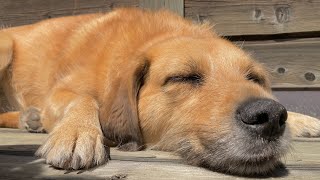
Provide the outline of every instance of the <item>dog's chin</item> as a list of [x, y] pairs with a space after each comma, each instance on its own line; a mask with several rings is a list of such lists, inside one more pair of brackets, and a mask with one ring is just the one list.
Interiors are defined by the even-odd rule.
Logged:
[[270, 157], [267, 159], [269, 160], [259, 161], [257, 159], [253, 159], [245, 161], [232, 159], [225, 159], [224, 162], [220, 162], [209, 160], [205, 160], [198, 165], [201, 167], [203, 167], [211, 170], [217, 172], [240, 176], [260, 176], [271, 175], [273, 172], [277, 167], [281, 167], [283, 166], [281, 162], [278, 158]]
[[242, 176], [261, 176], [273, 174], [274, 170], [283, 166], [280, 160], [287, 152], [289, 148], [289, 142], [288, 135], [284, 135], [272, 140], [267, 140], [257, 137], [248, 137], [246, 133], [238, 133], [236, 135], [232, 133], [223, 137], [223, 138], [212, 140], [214, 139], [209, 140], [208, 138], [200, 140], [203, 148], [194, 147], [187, 139], [180, 141], [179, 148], [175, 151], [181, 155], [184, 160], [188, 164], [204, 167], [213, 171]]
[[241, 153], [233, 153], [225, 149], [217, 153], [212, 153], [210, 150], [205, 153], [206, 158], [202, 158], [198, 165], [217, 172], [221, 172], [234, 175], [246, 176], [265, 175], [271, 174], [276, 168], [281, 166], [282, 164], [280, 160], [282, 156], [282, 152], [272, 153], [263, 152], [260, 154], [255, 154], [247, 150], [237, 150]]

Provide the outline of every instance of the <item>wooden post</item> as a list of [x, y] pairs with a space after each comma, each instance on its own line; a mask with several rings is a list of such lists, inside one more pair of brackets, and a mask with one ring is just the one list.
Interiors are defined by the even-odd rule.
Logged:
[[154, 10], [161, 9], [163, 8], [168, 9], [182, 16], [184, 16], [184, 0], [139, 0], [139, 6], [143, 8], [154, 9]]

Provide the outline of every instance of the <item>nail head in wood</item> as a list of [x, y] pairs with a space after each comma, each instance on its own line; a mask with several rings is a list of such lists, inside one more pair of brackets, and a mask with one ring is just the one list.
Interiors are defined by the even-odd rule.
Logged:
[[286, 71], [286, 69], [282, 67], [279, 67], [277, 70], [278, 73], [280, 74], [284, 74]]
[[309, 72], [308, 72], [306, 73], [305, 74], [305, 79], [309, 81], [314, 81], [316, 77], [315, 76], [313, 73]]
[[281, 6], [283, 7], [276, 7], [275, 12], [276, 18], [279, 23], [285, 23], [289, 21], [290, 17], [290, 11], [289, 7]]

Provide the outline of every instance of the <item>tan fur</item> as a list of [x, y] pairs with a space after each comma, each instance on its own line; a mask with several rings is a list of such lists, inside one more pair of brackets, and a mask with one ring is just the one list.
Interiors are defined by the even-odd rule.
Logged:
[[[107, 14], [96, 14], [52, 19], [31, 25], [0, 30], [0, 69], [4, 75], [1, 83], [12, 106], [25, 114], [33, 107], [41, 111], [39, 124], [49, 133], [49, 138], [40, 148], [37, 153], [53, 166], [68, 169], [86, 168], [104, 163], [108, 158], [108, 153], [104, 145], [106, 139], [114, 141], [124, 150], [141, 150], [145, 145], [163, 150], [182, 152], [190, 151], [186, 158], [190, 164], [200, 165], [197, 157], [210, 159], [210, 153], [204, 154], [208, 150], [205, 144], [212, 142], [223, 144], [236, 136], [233, 131], [235, 125], [232, 120], [236, 107], [243, 101], [251, 97], [273, 98], [267, 73], [260, 64], [254, 62], [250, 56], [229, 42], [217, 36], [208, 24], [196, 25], [164, 10], [155, 13], [133, 9], [120, 9]], [[299, 125], [294, 124], [297, 120], [289, 120], [289, 127], [293, 129], [294, 135], [301, 135], [310, 131], [311, 135], [319, 135], [320, 128], [316, 126], [310, 127], [305, 116], [299, 115]], [[204, 77], [204, 83], [200, 86], [194, 86], [187, 83], [176, 83], [166, 80], [170, 77], [192, 74], [201, 73]], [[275, 162], [271, 161], [251, 170], [239, 168], [235, 170], [230, 167], [230, 172], [245, 174], [267, 172], [274, 168]], [[276, 155], [271, 152], [265, 156], [277, 159], [286, 152], [289, 132], [286, 132], [277, 146]], [[257, 76], [264, 81], [260, 84], [246, 80], [248, 73]], [[0, 122], [5, 122], [8, 114], [0, 115]], [[221, 152], [222, 164], [229, 154]], [[29, 125], [21, 119], [22, 127]], [[231, 152], [230, 157], [242, 151]], [[313, 125], [319, 125], [318, 121], [312, 120]], [[297, 128], [305, 128], [302, 134]], [[239, 143], [239, 147], [247, 146]], [[11, 66], [7, 67], [12, 59]], [[16, 113], [16, 122], [19, 117]]]
[[6, 113], [0, 114], [0, 127], [14, 128], [18, 128], [19, 126], [19, 112], [8, 112]]
[[292, 136], [297, 137], [319, 137], [320, 135], [320, 130], [319, 132], [320, 126], [320, 120], [309, 116], [293, 112], [289, 112], [288, 115], [288, 122], [289, 128], [291, 132]]

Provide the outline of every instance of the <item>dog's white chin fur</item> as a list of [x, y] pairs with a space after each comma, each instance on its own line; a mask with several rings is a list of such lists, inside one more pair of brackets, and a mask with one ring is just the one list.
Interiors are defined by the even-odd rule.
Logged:
[[291, 140], [290, 130], [287, 127], [284, 134], [274, 141], [269, 141], [257, 138], [254, 141], [254, 138], [243, 141], [243, 137], [241, 134], [235, 135], [231, 133], [215, 141], [211, 140], [212, 141], [211, 145], [205, 146], [201, 148], [193, 146], [194, 137], [191, 141], [187, 136], [179, 139], [179, 138], [172, 136], [166, 136], [171, 137], [169, 142], [167, 138], [166, 138], [150, 148], [165, 151], [173, 151], [180, 155], [185, 163], [192, 165], [204, 167], [214, 171], [244, 176], [257, 175], [266, 175], [272, 173], [277, 168], [282, 166], [281, 158], [284, 157], [291, 148], [290, 144]]

